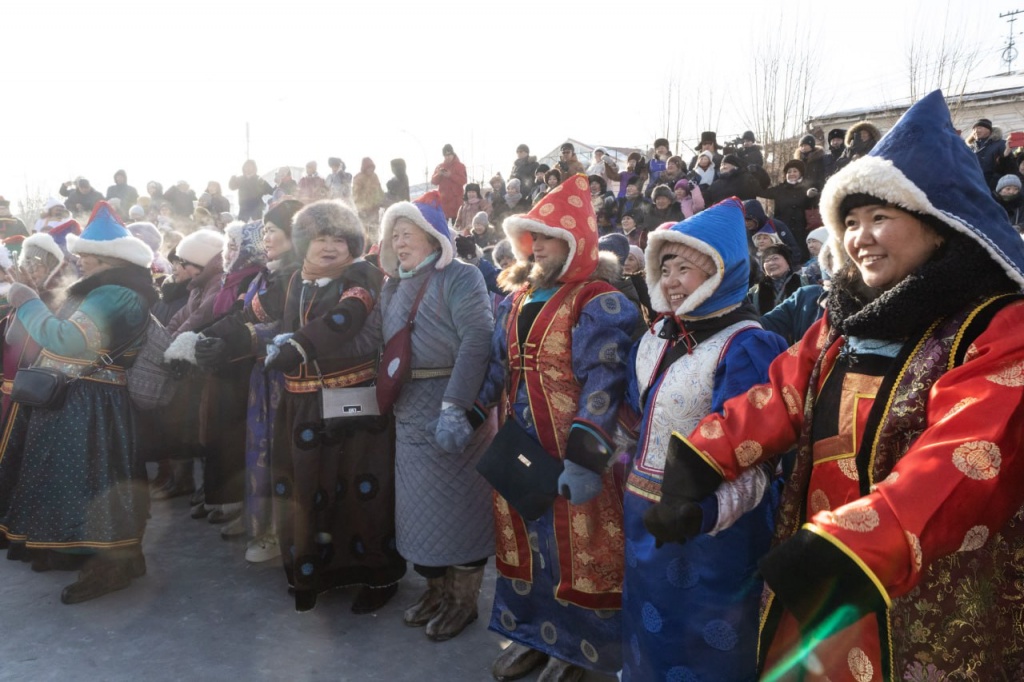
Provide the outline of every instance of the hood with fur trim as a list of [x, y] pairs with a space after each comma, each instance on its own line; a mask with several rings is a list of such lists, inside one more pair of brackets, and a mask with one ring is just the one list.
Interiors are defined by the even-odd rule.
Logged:
[[[509, 294], [530, 284], [540, 289], [558, 285], [558, 282], [547, 282], [539, 281], [532, 277], [534, 264], [533, 260], [520, 260], [498, 274], [498, 287]], [[613, 285], [622, 275], [622, 267], [615, 255], [610, 252], [605, 251], [599, 253], [598, 260], [596, 266], [586, 281], [603, 281]]]
[[[646, 277], [652, 308], [659, 313], [673, 313], [683, 320], [698, 320], [719, 317], [741, 306], [747, 297], [749, 278], [749, 258], [746, 239], [745, 218], [741, 203], [735, 199], [727, 199], [675, 225], [663, 226], [649, 234], [646, 250]], [[686, 245], [710, 257], [715, 262], [716, 272], [687, 297], [676, 310], [672, 310], [660, 286], [661, 272], [661, 248], [669, 242]]]
[[1017, 285], [1024, 285], [1024, 243], [1009, 223], [1004, 210], [992, 196], [974, 153], [955, 132], [943, 93], [936, 90], [913, 105], [867, 155], [849, 164], [830, 178], [821, 193], [820, 208], [823, 220], [829, 232], [838, 267], [849, 259], [843, 243], [844, 225], [839, 206], [847, 195], [864, 193], [881, 199], [908, 211], [931, 216], [981, 245], [993, 260]]
[[[1003, 139], [1003, 133], [1001, 128], [997, 126], [992, 126], [990, 135], [987, 139], [986, 137], [987, 143], [996, 142]], [[977, 141], [976, 134], [972, 131], [965, 140], [966, 144], [973, 146]]]
[[389, 276], [397, 276], [399, 267], [398, 258], [391, 243], [395, 225], [399, 219], [407, 219], [440, 243], [441, 253], [435, 264], [436, 270], [441, 270], [448, 266], [454, 258], [454, 241], [443, 210], [440, 193], [436, 190], [432, 190], [419, 197], [413, 202], [401, 201], [391, 205], [385, 212], [381, 222], [380, 255], [380, 266]]
[[847, 130], [844, 140], [844, 144], [847, 148], [853, 146], [855, 142], [859, 140], [859, 132], [862, 130], [868, 130], [871, 134], [872, 141], [877, 142], [882, 136], [880, 130], [872, 122], [864, 120], [856, 123]]
[[253, 265], [262, 266], [266, 264], [266, 253], [262, 238], [263, 226], [261, 221], [250, 223], [234, 222], [227, 226], [224, 233], [226, 237], [222, 252], [222, 257], [225, 273], [235, 272]]
[[588, 177], [583, 174], [574, 174], [549, 192], [526, 214], [508, 216], [503, 223], [503, 228], [518, 260], [523, 261], [528, 259], [532, 253], [533, 233], [538, 233], [565, 241], [569, 248], [568, 258], [557, 279], [560, 284], [589, 280], [598, 264], [598, 234], [596, 217], [591, 200]]

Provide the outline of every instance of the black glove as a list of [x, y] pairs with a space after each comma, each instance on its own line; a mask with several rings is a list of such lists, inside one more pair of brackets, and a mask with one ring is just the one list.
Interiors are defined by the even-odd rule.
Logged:
[[225, 363], [227, 359], [228, 350], [226, 342], [222, 339], [214, 337], [200, 339], [196, 342], [195, 349], [196, 364], [200, 367], [210, 369], [215, 368]]
[[165, 364], [168, 368], [173, 379], [179, 381], [185, 378], [189, 374], [193, 367], [192, 364], [184, 360], [175, 359]]
[[303, 357], [299, 350], [290, 343], [285, 343], [280, 346], [279, 352], [271, 358], [268, 356], [264, 366], [264, 371], [268, 371], [275, 370], [284, 373], [288, 373], [298, 368], [303, 361]]
[[676, 542], [683, 544], [688, 540], [694, 538], [700, 533], [703, 520], [703, 511], [698, 504], [690, 502], [679, 504], [670, 504], [663, 501], [653, 505], [644, 513], [643, 522], [645, 527], [656, 539], [656, 548], [660, 548], [665, 542]]

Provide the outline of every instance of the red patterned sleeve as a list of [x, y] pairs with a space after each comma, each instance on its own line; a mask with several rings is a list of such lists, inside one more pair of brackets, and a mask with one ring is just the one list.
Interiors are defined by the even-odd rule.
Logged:
[[818, 512], [804, 528], [831, 542], [861, 566], [893, 598], [909, 592], [920, 579], [923, 567], [948, 554], [978, 549], [1013, 517], [1024, 503], [1024, 454], [1020, 453], [1024, 436], [1024, 349], [1019, 332], [1024, 326], [1024, 303], [1016, 303], [999, 312], [981, 335], [968, 347], [963, 363], [945, 373], [932, 387], [927, 404], [927, 426], [885, 480], [876, 483], [869, 494], [836, 510]]
[[705, 418], [689, 436], [683, 439], [692, 451], [726, 480], [734, 480], [746, 469], [764, 460], [786, 452], [795, 445], [802, 428], [805, 398], [811, 373], [828, 335], [824, 320], [819, 320], [806, 333], [803, 338], [773, 360], [769, 368], [769, 380], [725, 402], [722, 414], [712, 414]]

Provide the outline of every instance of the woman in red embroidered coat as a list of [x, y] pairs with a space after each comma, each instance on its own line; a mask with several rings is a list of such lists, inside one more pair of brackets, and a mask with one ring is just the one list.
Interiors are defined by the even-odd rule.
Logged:
[[624, 553], [621, 471], [610, 465], [617, 412], [625, 391], [630, 340], [638, 310], [607, 281], [619, 273], [617, 260], [610, 252], [599, 257], [597, 227], [586, 176], [576, 174], [547, 194], [529, 213], [508, 218], [503, 226], [520, 262], [503, 274], [503, 283], [514, 291], [499, 308], [489, 371], [480, 394], [481, 404], [494, 405], [507, 387], [503, 411], [564, 465], [554, 505], [535, 521], [527, 521], [500, 496], [495, 496], [496, 560], [499, 573], [490, 628], [514, 641], [491, 667], [495, 679], [514, 679], [547, 662], [540, 680], [580, 680], [585, 668], [612, 675], [621, 668], [621, 605]]
[[[651, 532], [664, 541], [685, 540], [677, 525], [689, 506], [746, 468], [800, 445], [783, 497], [774, 548], [760, 563], [768, 587], [760, 651], [765, 679], [852, 681], [958, 679], [1020, 679], [1024, 671], [1024, 636], [1018, 627], [1022, 587], [1024, 472], [1024, 347], [1019, 338], [1024, 312], [1019, 292], [1024, 280], [1024, 247], [990, 196], [978, 166], [953, 129], [941, 91], [916, 103], [870, 154], [832, 177], [823, 192], [822, 211], [841, 265], [834, 279], [826, 317], [813, 325], [801, 341], [771, 364], [769, 382], [725, 403], [724, 415], [707, 417], [688, 438], [676, 435], [667, 464], [663, 499], [645, 519]], [[930, 171], [937, 166], [960, 170], [941, 177]]]

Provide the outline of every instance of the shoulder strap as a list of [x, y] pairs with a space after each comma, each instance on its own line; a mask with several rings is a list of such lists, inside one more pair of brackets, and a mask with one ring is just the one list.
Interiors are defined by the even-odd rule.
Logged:
[[412, 326], [417, 312], [428, 285], [436, 270], [432, 269], [425, 278], [425, 279], [415, 299], [407, 320], [407, 325], [411, 327]]

